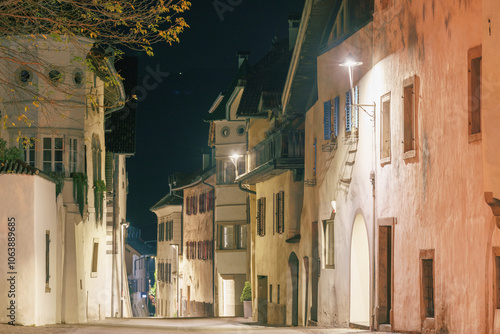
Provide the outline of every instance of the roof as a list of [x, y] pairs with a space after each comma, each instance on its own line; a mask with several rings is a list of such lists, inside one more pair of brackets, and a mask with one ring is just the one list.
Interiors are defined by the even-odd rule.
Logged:
[[[315, 0], [310, 2], [311, 9], [309, 15], [302, 20], [299, 35], [301, 30], [305, 28], [305, 32], [301, 40], [297, 40], [296, 49], [292, 60], [297, 62], [295, 72], [290, 72], [287, 79], [289, 87], [287, 95], [283, 97], [285, 107], [284, 114], [304, 114], [309, 103], [317, 101], [317, 94], [311, 98], [311, 89], [315, 86], [317, 71], [317, 60], [324, 30], [336, 2], [336, 0]], [[304, 7], [304, 11], [308, 10]]]
[[[242, 79], [249, 73], [250, 69], [250, 64], [246, 58], [242, 63], [238, 69], [237, 73], [227, 90], [227, 94], [219, 94], [219, 96], [215, 101], [214, 105], [219, 102], [216, 107], [212, 106], [211, 111], [204, 119], [205, 122], [208, 122], [226, 119], [226, 106], [229, 101], [231, 94], [237, 86], [242, 85], [241, 79]], [[220, 95], [223, 95], [222, 99], [220, 100]]]
[[[182, 193], [177, 196], [172, 193], [169, 193], [158, 202], [150, 208], [150, 211], [153, 211], [169, 205], [179, 205], [183, 204], [183, 202]], [[180, 196], [182, 197], [177, 197]]]
[[132, 100], [131, 92], [137, 83], [137, 69], [138, 59], [135, 57], [122, 57], [124, 58], [116, 63], [116, 67], [120, 74], [124, 79], [123, 83], [125, 88], [127, 102], [125, 107], [110, 114], [105, 121], [105, 139], [106, 151], [119, 154], [134, 154], [136, 150], [136, 115], [137, 103]]
[[207, 179], [214, 174], [215, 174], [215, 166], [203, 170], [199, 170], [195, 172], [176, 182], [175, 186], [176, 187], [171, 190], [179, 190], [191, 187]]
[[251, 72], [246, 78], [246, 83], [237, 112], [237, 116], [267, 116], [268, 111], [274, 109], [279, 108], [281, 103], [281, 96], [286, 79], [291, 59], [292, 53], [289, 49], [289, 44], [287, 38], [274, 44], [269, 52], [256, 64], [252, 67]]
[[31, 166], [24, 161], [17, 159], [19, 160], [12, 161], [14, 160], [0, 161], [0, 174], [12, 174], [33, 175], [37, 175], [42, 177], [53, 182], [56, 182], [52, 178], [43, 172], [38, 169]]
[[147, 244], [143, 241], [140, 239], [128, 239], [127, 237], [127, 244], [132, 248], [142, 255], [155, 255], [157, 250], [153, 247]]

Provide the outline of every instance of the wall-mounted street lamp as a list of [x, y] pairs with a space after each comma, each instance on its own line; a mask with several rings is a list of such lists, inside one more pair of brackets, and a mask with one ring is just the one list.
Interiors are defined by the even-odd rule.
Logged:
[[[339, 66], [348, 68], [350, 84], [351, 96], [351, 101], [353, 101], [354, 94], [353, 81], [353, 67], [357, 67], [363, 64], [363, 62], [359, 61], [355, 58], [353, 57], [351, 53], [349, 53], [347, 57], [340, 64], [339, 62]], [[360, 107], [373, 121], [375, 118], [375, 111], [376, 105], [374, 101], [373, 104], [351, 104], [352, 107]], [[369, 113], [368, 111], [363, 108], [365, 107], [373, 107], [373, 113]]]

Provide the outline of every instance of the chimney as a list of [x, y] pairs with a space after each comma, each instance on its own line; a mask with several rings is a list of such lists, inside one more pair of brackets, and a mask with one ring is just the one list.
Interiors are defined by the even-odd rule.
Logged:
[[245, 59], [247, 61], [250, 54], [250, 52], [248, 51], [239, 51], [237, 52], [238, 62], [238, 68], [240, 68]]
[[289, 50], [294, 49], [297, 38], [299, 28], [301, 19], [301, 13], [289, 13], [288, 15], [289, 31]]

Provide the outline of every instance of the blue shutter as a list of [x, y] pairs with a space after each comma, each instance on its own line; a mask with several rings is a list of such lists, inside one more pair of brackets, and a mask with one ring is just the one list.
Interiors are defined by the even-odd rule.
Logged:
[[[358, 108], [357, 106], [353, 108], [353, 118], [352, 116], [353, 125], [355, 128], [359, 128], [359, 106]], [[354, 103], [352, 104], [359, 104], [359, 93], [358, 86], [355, 86], [354, 89]]]
[[346, 92], [345, 113], [346, 123], [346, 132], [351, 132], [351, 100], [350, 91]]
[[331, 100], [324, 102], [324, 139], [328, 141], [331, 137]]
[[339, 132], [339, 97], [337, 96], [334, 100], [334, 136], [337, 137]]

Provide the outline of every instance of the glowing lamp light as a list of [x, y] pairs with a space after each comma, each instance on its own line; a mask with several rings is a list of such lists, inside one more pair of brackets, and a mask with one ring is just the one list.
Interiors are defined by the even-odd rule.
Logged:
[[353, 57], [351, 53], [349, 53], [345, 60], [340, 63], [339, 62], [339, 66], [344, 67], [354, 67], [359, 66], [363, 64], [363, 62], [357, 60]]

